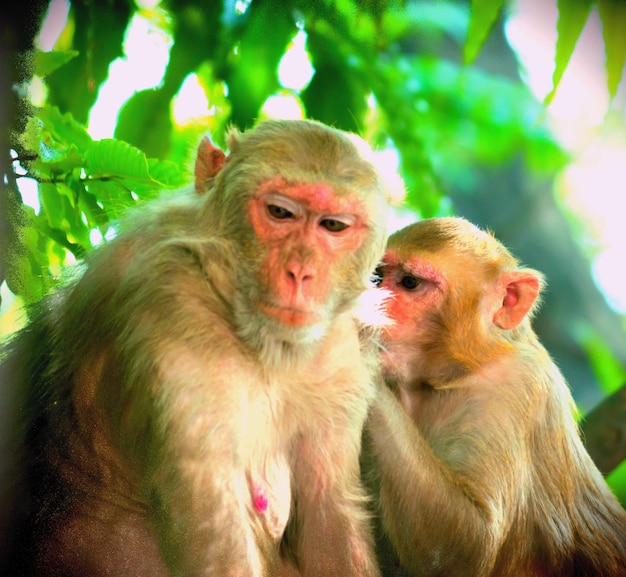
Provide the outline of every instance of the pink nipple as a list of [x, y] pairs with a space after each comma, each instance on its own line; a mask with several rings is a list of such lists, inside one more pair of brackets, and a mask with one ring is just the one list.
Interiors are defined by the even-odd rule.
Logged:
[[254, 486], [252, 493], [252, 499], [253, 505], [255, 509], [258, 513], [262, 513], [266, 511], [268, 507], [268, 498], [263, 488], [258, 486]]

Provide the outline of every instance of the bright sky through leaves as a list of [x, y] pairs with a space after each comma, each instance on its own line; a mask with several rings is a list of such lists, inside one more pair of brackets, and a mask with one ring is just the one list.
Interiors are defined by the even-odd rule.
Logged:
[[[554, 98], [548, 109], [556, 135], [563, 145], [575, 155], [575, 161], [566, 168], [557, 183], [557, 191], [564, 205], [583, 225], [588, 237], [581, 239], [592, 256], [592, 273], [598, 285], [606, 295], [609, 305], [622, 314], [626, 314], [626, 274], [624, 270], [624, 255], [626, 251], [626, 228], [623, 223], [626, 217], [626, 129], [626, 91], [623, 80], [613, 107], [621, 110], [622, 120], [608, 135], [603, 128], [610, 103], [604, 66], [604, 47], [600, 20], [595, 9], [585, 26]], [[524, 79], [539, 100], [543, 100], [552, 88], [557, 17], [556, 0], [517, 0], [506, 28], [507, 37], [521, 60]]]

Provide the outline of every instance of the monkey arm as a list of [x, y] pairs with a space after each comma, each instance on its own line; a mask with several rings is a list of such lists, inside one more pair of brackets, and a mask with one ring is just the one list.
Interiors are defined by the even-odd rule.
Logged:
[[[318, 365], [332, 367], [332, 371], [323, 373], [314, 388], [304, 382], [294, 386], [300, 393], [289, 397], [289, 412], [299, 414], [300, 420], [308, 425], [297, 437], [293, 450], [295, 457], [293, 475], [295, 514], [290, 522], [288, 541], [295, 535], [293, 546], [303, 574], [327, 577], [344, 577], [348, 575], [376, 576], [380, 574], [373, 553], [373, 539], [369, 530], [370, 522], [364, 506], [366, 495], [360, 480], [358, 466], [362, 431], [369, 405], [373, 399], [375, 391], [371, 374], [377, 362], [377, 351], [371, 350], [360, 356], [360, 345], [351, 316], [347, 314], [338, 319]], [[307, 412], [309, 417], [301, 419]]]
[[[488, 575], [495, 562], [497, 553], [506, 535], [516, 503], [504, 502], [505, 495], [515, 495], [513, 487], [521, 486], [523, 473], [518, 465], [522, 459], [508, 459], [509, 451], [514, 451], [515, 433], [499, 418], [500, 422], [489, 424], [484, 411], [475, 407], [481, 418], [480, 431], [474, 430], [467, 416], [457, 433], [437, 431], [438, 435], [449, 438], [446, 444], [440, 443], [436, 452], [406, 414], [400, 404], [388, 389], [382, 388], [371, 410], [366, 431], [366, 441], [376, 463], [380, 496], [379, 503], [383, 526], [402, 562], [412, 575]], [[492, 406], [483, 410], [498, 410]], [[457, 391], [447, 391], [454, 396]]]
[[[175, 574], [237, 576], [244, 566], [250, 569], [249, 576], [262, 576], [265, 567], [259, 549], [249, 545], [266, 539], [261, 526], [246, 505], [251, 503], [245, 467], [236, 461], [241, 456], [237, 432], [241, 426], [239, 410], [245, 403], [245, 387], [233, 387], [232, 383], [249, 383], [255, 376], [244, 361], [234, 364], [229, 358], [241, 354], [224, 316], [224, 304], [206, 279], [200, 248], [170, 242], [146, 251], [142, 258], [133, 254], [134, 264], [117, 282], [110, 298], [109, 315], [98, 330], [110, 337], [107, 352], [109, 370], [102, 373], [94, 400], [111, 428], [111, 441], [121, 452], [142, 482], [134, 489], [149, 510], [163, 557]], [[97, 288], [98, 276], [83, 279]], [[211, 278], [222, 272], [214, 263]], [[97, 342], [108, 342], [105, 338], [93, 339]]]
[[364, 515], [363, 504], [366, 498], [359, 481], [358, 466], [359, 440], [333, 429], [322, 438], [314, 436], [302, 438], [297, 447], [299, 457], [294, 471], [296, 486], [303, 489], [296, 494], [296, 521], [307, 519], [300, 527], [301, 539], [297, 547], [299, 563], [305, 574], [339, 577], [346, 575], [379, 575], [378, 569], [367, 551], [373, 547], [371, 535], [364, 529], [370, 524]]
[[[238, 576], [242, 567], [250, 567], [250, 576], [260, 577], [263, 573], [263, 562], [256, 544], [262, 535], [261, 526], [252, 524], [251, 499], [237, 433], [238, 419], [223, 417], [235, 406], [245, 407], [245, 399], [238, 400], [235, 394], [229, 395], [228, 385], [219, 375], [220, 364], [179, 349], [171, 351], [161, 359], [163, 398], [168, 398], [168, 411], [158, 415], [161, 430], [168, 430], [168, 435], [156, 443], [160, 453], [156, 455], [154, 471], [149, 475], [152, 512], [156, 522], [160, 546], [168, 563], [177, 574]], [[213, 394], [215, 390], [222, 391], [223, 397]], [[229, 366], [230, 377], [235, 377]]]

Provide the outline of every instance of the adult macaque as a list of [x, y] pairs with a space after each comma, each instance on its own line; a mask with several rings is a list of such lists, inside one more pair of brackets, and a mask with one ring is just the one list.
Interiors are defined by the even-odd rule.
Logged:
[[392, 234], [380, 273], [382, 289], [389, 291], [387, 310], [394, 323], [383, 332], [383, 366], [388, 387], [382, 389], [370, 413], [364, 450], [364, 468], [377, 492], [383, 540], [388, 538], [395, 555], [387, 558], [382, 567], [383, 575], [496, 577], [613, 577], [626, 575], [626, 515], [584, 449], [573, 414], [574, 404], [564, 379], [531, 328], [531, 317], [543, 284], [542, 275], [521, 265], [497, 240], [459, 217], [425, 220]]
[[299, 571], [302, 576], [370, 577], [378, 575], [359, 476], [359, 456], [362, 426], [375, 391], [371, 372], [375, 361], [362, 352], [352, 308], [382, 255], [386, 239], [384, 220], [388, 192], [364, 142], [313, 121], [267, 121], [248, 133], [230, 133], [228, 158], [203, 140], [196, 169], [196, 190], [140, 207], [118, 237], [93, 253], [81, 278], [51, 300], [13, 344], [2, 378], [14, 382], [28, 413], [17, 424], [24, 435], [10, 552], [2, 575], [163, 577], [168, 576], [262, 577]]

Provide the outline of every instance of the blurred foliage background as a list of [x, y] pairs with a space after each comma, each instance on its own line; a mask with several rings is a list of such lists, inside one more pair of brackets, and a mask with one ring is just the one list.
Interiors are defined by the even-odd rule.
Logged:
[[[625, 93], [621, 80], [626, 54], [626, 4], [620, 0], [362, 0], [34, 0], [3, 5], [0, 21], [1, 58], [0, 229], [0, 336], [11, 333], [25, 321], [24, 305], [39, 299], [60, 281], [63, 268], [115, 234], [115, 221], [129, 208], [190, 182], [196, 143], [207, 130], [219, 145], [229, 124], [244, 128], [265, 117], [308, 117], [364, 135], [392, 168], [398, 167], [406, 183], [406, 196], [398, 199], [393, 228], [422, 217], [459, 214], [492, 231], [528, 265], [545, 272], [549, 287], [536, 322], [536, 331], [565, 374], [583, 415], [626, 382], [626, 283], [623, 260], [626, 165]], [[621, 500], [626, 503], [626, 468], [623, 464], [608, 477]], [[626, 430], [614, 424], [609, 433], [619, 434], [624, 449]]]

